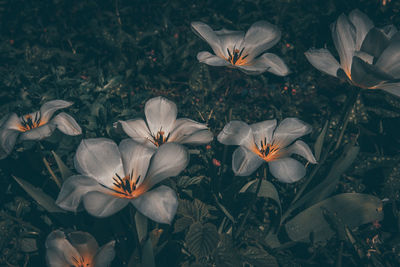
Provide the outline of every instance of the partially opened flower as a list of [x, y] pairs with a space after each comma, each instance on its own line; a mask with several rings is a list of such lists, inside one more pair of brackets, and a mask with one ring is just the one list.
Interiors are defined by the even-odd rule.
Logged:
[[140, 144], [130, 139], [124, 139], [118, 147], [112, 140], [102, 138], [82, 140], [77, 150], [74, 161], [75, 167], [80, 174], [69, 177], [63, 184], [56, 202], [61, 208], [71, 211], [76, 211], [82, 201], [87, 212], [96, 217], [104, 217], [112, 215], [131, 203], [143, 214], [156, 222], [165, 223], [170, 223], [174, 217], [178, 203], [176, 193], [170, 188], [163, 185], [153, 188], [157, 184], [169, 177], [178, 175], [188, 164], [189, 158], [187, 150], [179, 144], [171, 143], [160, 146], [157, 150]]
[[46, 262], [49, 267], [68, 267], [72, 266], [77, 267], [107, 267], [111, 266], [111, 263], [115, 256], [115, 241], [111, 241], [99, 248], [97, 241], [89, 233], [80, 231], [72, 232], [66, 235], [61, 230], [55, 230], [48, 235], [45, 245], [46, 249]]
[[60, 113], [51, 119], [52, 115], [58, 110], [71, 106], [74, 103], [61, 100], [54, 100], [45, 103], [41, 106], [40, 110], [29, 114], [18, 117], [17, 114], [13, 113], [7, 115], [0, 120], [0, 159], [7, 157], [11, 152], [18, 138], [20, 141], [27, 140], [40, 140], [51, 135], [56, 128], [65, 134], [70, 135], [78, 135], [82, 133], [80, 126], [77, 123], [71, 116], [63, 112]]
[[183, 144], [205, 144], [211, 142], [213, 138], [213, 134], [209, 130], [206, 125], [186, 118], [177, 119], [177, 107], [173, 102], [163, 97], [155, 97], [146, 102], [144, 110], [146, 118], [146, 122], [142, 119], [135, 119], [124, 121], [118, 121], [122, 126], [124, 132], [137, 142], [145, 144], [155, 148], [160, 146], [165, 143], [172, 142]]
[[382, 89], [393, 94], [400, 96], [400, 63], [400, 35], [397, 30], [393, 25], [388, 25], [382, 29], [376, 28], [371, 20], [363, 13], [356, 9], [351, 12], [348, 17], [343, 14], [339, 16], [336, 22], [332, 24], [332, 35], [335, 46], [340, 58], [340, 64], [327, 49], [309, 49], [305, 54], [310, 63], [319, 70], [328, 74], [348, 81], [352, 84], [361, 88], [368, 89]]
[[306, 171], [304, 166], [298, 161], [290, 157], [293, 154], [297, 154], [305, 158], [310, 162], [315, 164], [316, 160], [307, 144], [300, 140], [295, 140], [311, 131], [311, 127], [307, 124], [295, 118], [286, 118], [276, 128], [277, 120], [269, 120], [249, 125], [241, 121], [232, 121], [227, 124], [218, 136], [218, 141], [226, 145], [240, 145], [234, 152], [232, 158], [232, 167], [235, 174], [241, 176], [246, 176], [251, 174], [265, 162], [268, 163], [270, 173], [279, 180], [283, 182], [289, 183], [297, 181], [305, 175]]
[[280, 39], [281, 33], [277, 27], [265, 21], [258, 21], [251, 26], [246, 33], [239, 31], [232, 31], [224, 29], [217, 31], [212, 30], [209, 26], [201, 22], [192, 22], [191, 27], [196, 34], [210, 45], [215, 55], [205, 51], [198, 53], [197, 57], [200, 62], [214, 66], [225, 66], [237, 68], [248, 74], [259, 74], [267, 71], [280, 76], [284, 76], [289, 73], [289, 69], [280, 57], [271, 53], [263, 53], [268, 49], [275, 45]]

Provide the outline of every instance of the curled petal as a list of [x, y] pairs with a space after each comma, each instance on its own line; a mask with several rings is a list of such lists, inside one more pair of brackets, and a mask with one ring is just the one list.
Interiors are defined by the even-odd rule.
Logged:
[[364, 41], [365, 37], [370, 29], [374, 26], [373, 22], [363, 13], [360, 10], [356, 9], [349, 13], [349, 19], [354, 26], [355, 26], [356, 34], [355, 50], [360, 50], [363, 41]]
[[311, 49], [304, 53], [307, 59], [314, 67], [323, 72], [332, 76], [337, 76], [337, 72], [340, 67], [340, 66], [338, 62], [327, 49]]
[[204, 51], [197, 53], [197, 58], [199, 61], [199, 62], [207, 64], [213, 66], [226, 66], [231, 65], [228, 61], [220, 57], [214, 55], [208, 52]]
[[93, 216], [101, 218], [107, 217], [112, 215], [116, 213], [125, 207], [129, 203], [129, 199], [122, 198], [118, 198], [112, 195], [102, 192], [96, 191], [92, 191], [83, 196], [83, 203], [85, 208], [87, 212]]
[[290, 144], [296, 139], [311, 132], [311, 130], [312, 130], [310, 125], [296, 118], [285, 118], [279, 125], [276, 129], [273, 136], [273, 143], [279, 145], [279, 147], [283, 148]]
[[246, 176], [250, 175], [262, 165], [265, 161], [260, 157], [253, 152], [244, 147], [238, 147], [234, 152], [232, 156], [232, 168], [235, 175], [242, 176]]
[[71, 106], [74, 103], [62, 100], [52, 100], [54, 101], [50, 101], [43, 104], [40, 109], [41, 116], [41, 120], [45, 122], [48, 122], [55, 111]]
[[175, 123], [174, 128], [171, 133], [169, 137], [169, 142], [175, 142], [183, 144], [205, 144], [211, 142], [213, 138], [213, 134], [209, 131], [207, 125], [185, 118], [177, 119]]
[[115, 241], [110, 241], [99, 249], [99, 250], [95, 256], [93, 262], [94, 260], [94, 262], [93, 266], [98, 267], [107, 267], [111, 266], [111, 263], [115, 256]]
[[96, 179], [100, 183], [110, 188], [113, 186], [113, 178], [117, 174], [121, 177], [125, 176], [123, 168], [121, 156], [117, 145], [112, 140], [103, 138], [94, 138], [90, 139], [86, 139], [82, 140], [77, 150], [74, 160], [74, 164], [77, 171], [82, 174]]
[[305, 167], [298, 161], [294, 159], [288, 157], [286, 158], [281, 158], [277, 160], [268, 162], [269, 166], [270, 173], [276, 178], [280, 181], [286, 183], [292, 183], [297, 181], [304, 177], [306, 173]]
[[254, 139], [252, 131], [250, 126], [247, 124], [241, 121], [232, 121], [227, 124], [219, 134], [217, 138], [220, 143], [227, 145], [239, 145], [244, 146], [251, 150], [254, 146]]
[[380, 84], [377, 88], [381, 89], [387, 92], [397, 96], [400, 97], [400, 82], [396, 83], [388, 83]]
[[160, 131], [164, 132], [164, 135], [168, 135], [172, 129], [176, 119], [177, 115], [177, 109], [176, 104], [163, 97], [156, 97], [147, 101], [144, 109], [148, 127], [152, 135], [156, 137], [158, 132]]
[[154, 189], [147, 192], [139, 197], [135, 199], [131, 200], [133, 205], [144, 215], [152, 220], [157, 222], [162, 223], [170, 224], [175, 216], [178, 205], [177, 197], [174, 191], [170, 188], [162, 185]]
[[73, 259], [80, 259], [80, 255], [78, 252], [70, 243], [66, 238], [65, 234], [61, 231], [57, 230], [50, 233], [47, 238], [45, 243], [46, 251], [46, 260], [48, 265], [52, 267], [54, 266], [58, 267], [59, 266], [74, 266], [77, 262]]
[[72, 116], [68, 115], [67, 113], [61, 112], [55, 117], [51, 121], [52, 124], [56, 125], [57, 128], [62, 132], [67, 135], [69, 135], [73, 136], [82, 134], [82, 132], [81, 128]]
[[378, 68], [391, 75], [395, 78], [398, 79], [400, 78], [400, 40], [398, 40], [390, 42], [389, 46], [382, 52], [376, 63], [376, 65]]
[[272, 142], [272, 136], [277, 124], [277, 122], [274, 118], [274, 120], [268, 120], [257, 123], [250, 125], [254, 137], [254, 141], [258, 148], [261, 149], [261, 142], [263, 142], [266, 144], [271, 144]]
[[311, 163], [316, 164], [317, 162], [311, 150], [307, 144], [300, 140], [298, 140], [287, 149], [289, 154], [297, 154], [303, 157], [308, 161]]
[[252, 75], [256, 75], [264, 72], [267, 71], [279, 76], [285, 76], [289, 74], [290, 72], [287, 66], [281, 58], [274, 54], [270, 53], [264, 53], [264, 54], [257, 58], [252, 61], [249, 65], [236, 66], [240, 69], [246, 73]]
[[55, 129], [57, 127], [54, 125], [49, 123], [39, 127], [35, 128], [32, 129], [22, 133], [21, 134], [19, 139], [22, 141], [29, 140], [41, 140], [51, 135]]
[[14, 123], [19, 122], [19, 120], [16, 114], [12, 112], [12, 114], [11, 114], [4, 116], [0, 122], [0, 159], [4, 159], [5, 158], [11, 153], [13, 149], [19, 134], [19, 131], [16, 130], [9, 127], [9, 125]]
[[393, 79], [393, 77], [385, 73], [378, 68], [374, 65], [370, 65], [358, 57], [354, 57], [353, 60], [352, 70], [351, 74], [352, 80], [357, 86], [369, 88], [374, 88], [385, 81]]
[[68, 239], [71, 244], [79, 253], [84, 259], [88, 259], [91, 262], [99, 247], [97, 242], [93, 236], [86, 232], [79, 231], [75, 231], [68, 234]]
[[375, 58], [378, 58], [387, 47], [389, 44], [389, 38], [380, 30], [376, 28], [372, 28], [368, 33], [365, 38], [363, 42], [361, 47], [361, 51], [365, 52], [371, 55]]
[[214, 52], [217, 56], [222, 57], [224, 56], [224, 53], [221, 47], [220, 39], [219, 38], [215, 32], [206, 24], [202, 22], [192, 22], [191, 25], [192, 30], [194, 31], [196, 35], [197, 35], [209, 44]]
[[125, 133], [133, 139], [138, 142], [142, 143], [152, 139], [152, 137], [148, 128], [145, 121], [141, 119], [134, 119], [132, 120], [122, 121], [118, 121], [121, 125]]

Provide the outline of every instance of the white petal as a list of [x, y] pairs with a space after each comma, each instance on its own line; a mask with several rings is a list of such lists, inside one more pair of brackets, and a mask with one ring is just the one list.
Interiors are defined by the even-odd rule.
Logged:
[[296, 139], [311, 132], [312, 129], [310, 125], [296, 118], [285, 118], [279, 125], [276, 129], [273, 136], [273, 143], [279, 145], [279, 147], [283, 148], [290, 144]]
[[356, 31], [356, 35], [355, 50], [360, 50], [363, 41], [368, 32], [374, 25], [372, 21], [363, 13], [357, 9], [356, 9], [349, 13], [349, 19], [351, 22], [355, 27]]
[[191, 25], [192, 30], [201, 38], [209, 44], [214, 52], [217, 56], [222, 57], [224, 56], [223, 50], [221, 49], [221, 45], [220, 40], [216, 33], [206, 24], [201, 22], [192, 22]]
[[387, 92], [397, 96], [400, 97], [400, 82], [396, 83], [385, 83], [377, 86], [377, 88], [381, 89]]
[[126, 139], [121, 141], [119, 148], [121, 155], [123, 163], [125, 174], [132, 174], [132, 178], [136, 180], [139, 176], [141, 177], [139, 183], [140, 184], [146, 176], [150, 160], [155, 151], [155, 150], [134, 141], [130, 139]]
[[274, 54], [270, 53], [264, 53], [264, 54], [250, 62], [249, 65], [247, 65], [235, 66], [244, 72], [251, 75], [257, 75], [267, 71], [276, 75], [280, 76], [284, 76], [288, 75], [290, 71], [289, 70], [287, 66], [281, 58]]
[[107, 217], [112, 215], [116, 213], [122, 209], [129, 204], [129, 199], [124, 198], [120, 198], [110, 195], [106, 193], [96, 191], [92, 191], [83, 196], [83, 203], [85, 208], [87, 212], [93, 216], [101, 218]]
[[253, 152], [244, 147], [241, 146], [235, 150], [232, 156], [232, 168], [235, 175], [242, 176], [246, 176], [250, 175], [262, 165], [265, 161], [260, 157]]
[[208, 52], [204, 51], [197, 53], [197, 58], [199, 61], [199, 62], [207, 64], [213, 66], [227, 66], [231, 65], [228, 61], [220, 57], [214, 55]]
[[229, 58], [229, 55], [228, 50], [229, 50], [231, 54], [234, 50], [234, 49], [238, 49], [240, 51], [243, 47], [244, 36], [244, 32], [242, 31], [232, 31], [224, 29], [215, 32], [220, 40], [220, 44], [223, 54], [222, 58]]
[[49, 123], [44, 125], [27, 131], [20, 134], [20, 138], [18, 138], [22, 141], [29, 140], [41, 140], [51, 135], [55, 129], [57, 127], [56, 126]]
[[[361, 59], [365, 62], [371, 65], [373, 64], [374, 56], [371, 55], [365, 52], [361, 51], [355, 51], [355, 56]], [[353, 61], [354, 63], [354, 59], [353, 57]]]
[[71, 106], [74, 103], [62, 100], [52, 100], [54, 101], [50, 101], [43, 104], [40, 109], [41, 116], [41, 120], [47, 122], [48, 122], [51, 117], [55, 111]]
[[151, 160], [147, 175], [143, 182], [138, 188], [140, 190], [145, 192], [151, 188], [156, 184], [167, 178], [172, 177], [178, 175], [181, 171], [185, 169], [189, 162], [189, 154], [185, 147], [181, 145], [174, 143], [166, 143], [159, 147]]
[[330, 75], [337, 77], [337, 72], [340, 67], [339, 63], [338, 62], [327, 49], [311, 49], [306, 52], [305, 51], [305, 55], [308, 60], [314, 67], [323, 72]]
[[242, 121], [230, 121], [217, 136], [217, 140], [221, 143], [227, 145], [239, 145], [244, 146], [251, 150], [255, 147], [254, 137], [250, 126]]
[[81, 128], [72, 116], [68, 115], [67, 113], [61, 112], [55, 117], [51, 120], [51, 123], [57, 126], [58, 129], [65, 134], [73, 136], [82, 134], [82, 132]]
[[20, 127], [22, 126], [21, 123], [20, 118], [14, 113], [12, 113], [2, 118], [2, 123], [1, 128], [14, 130], [21, 131]]
[[354, 26], [350, 22], [347, 17], [343, 14], [341, 14], [335, 23], [332, 24], [332, 35], [334, 43], [340, 57], [340, 61], [342, 68], [346, 74], [351, 74], [351, 68], [352, 58], [354, 54], [355, 48], [355, 35], [356, 35]]
[[260, 150], [261, 148], [261, 141], [267, 144], [271, 144], [272, 142], [272, 136], [277, 124], [277, 122], [274, 118], [274, 120], [268, 120], [257, 123], [250, 125], [254, 137], [254, 141], [256, 145]]
[[387, 25], [381, 29], [382, 31], [388, 39], [391, 39], [398, 31], [396, 27], [397, 26], [395, 26], [391, 24], [392, 25]]
[[311, 163], [315, 164], [317, 163], [315, 158], [310, 148], [307, 144], [300, 140], [298, 140], [287, 149], [290, 154], [297, 154], [303, 157], [308, 161]]
[[117, 145], [112, 140], [103, 138], [93, 138], [91, 139], [86, 139], [82, 140], [77, 150], [74, 160], [76, 170], [82, 174], [94, 178], [100, 183], [110, 188], [113, 186], [113, 177], [117, 174], [121, 177], [126, 177], [123, 168], [121, 156]]
[[177, 108], [175, 103], [163, 97], [156, 97], [147, 101], [144, 108], [147, 124], [151, 133], [156, 136], [159, 131], [163, 131], [165, 135], [168, 135], [172, 129], [176, 119], [177, 115]]
[[80, 204], [83, 196], [89, 192], [94, 191], [102, 191], [107, 190], [102, 186], [95, 180], [89, 177], [80, 175], [75, 175], [68, 178], [63, 184], [61, 188], [60, 192], [56, 201], [56, 204], [62, 208], [69, 211], [77, 211]]
[[47, 251], [46, 256], [46, 260], [49, 266], [53, 267], [54, 266], [65, 266], [76, 265], [74, 259], [80, 259], [80, 255], [78, 252], [70, 243], [66, 238], [65, 234], [61, 231], [58, 230], [51, 232], [48, 236], [46, 240], [45, 245]]
[[211, 133], [206, 125], [186, 118], [177, 119], [168, 140], [170, 142], [175, 142], [183, 144], [205, 144], [211, 142], [213, 138], [213, 134]]
[[111, 241], [101, 247], [94, 258], [94, 262], [93, 266], [98, 267], [107, 267], [111, 266], [111, 263], [115, 256], [115, 241]]
[[129, 136], [136, 141], [141, 143], [152, 139], [152, 137], [148, 128], [145, 121], [141, 119], [134, 119], [132, 120], [122, 121], [118, 121], [121, 125], [125, 133]]
[[297, 181], [304, 177], [306, 173], [306, 171], [303, 165], [298, 161], [294, 159], [290, 158], [286, 157], [288, 158], [282, 158], [275, 161], [272, 161], [268, 162], [269, 166], [270, 173], [276, 178], [280, 181], [286, 183], [292, 183]]
[[396, 41], [394, 41], [390, 42], [389, 46], [384, 50], [378, 59], [376, 63], [376, 66], [380, 68], [383, 71], [389, 74], [398, 79], [400, 78], [400, 40]]
[[79, 231], [75, 231], [68, 234], [67, 239], [68, 237], [68, 240], [71, 244], [79, 253], [83, 258], [92, 261], [93, 258], [97, 252], [97, 251], [99, 247], [97, 242], [93, 236], [86, 232]]
[[281, 37], [281, 33], [279, 29], [275, 26], [266, 21], [258, 21], [253, 24], [246, 33], [244, 38], [244, 42], [243, 47], [245, 47], [245, 52], [249, 54], [248, 59], [246, 60], [250, 61], [254, 58], [258, 57], [260, 54], [273, 46], [279, 41]]
[[178, 202], [176, 194], [171, 188], [162, 185], [152, 190], [147, 192], [139, 197], [135, 199], [131, 200], [132, 204], [137, 208], [137, 210], [147, 217], [156, 222], [161, 223], [170, 224], [175, 216], [178, 205]]
[[9, 127], [11, 123], [11, 125], [19, 122], [18, 116], [14, 113], [13, 113], [3, 117], [0, 123], [0, 159], [4, 159], [5, 158], [11, 153], [13, 149], [19, 134], [19, 131], [16, 130]]

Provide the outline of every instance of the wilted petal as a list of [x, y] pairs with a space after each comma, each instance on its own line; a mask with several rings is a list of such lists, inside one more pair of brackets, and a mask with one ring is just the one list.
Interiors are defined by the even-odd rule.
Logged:
[[208, 52], [204, 51], [197, 53], [197, 58], [199, 61], [199, 62], [207, 64], [213, 66], [226, 66], [231, 65], [228, 61], [220, 57], [214, 55]]
[[253, 152], [242, 146], [237, 148], [234, 152], [232, 156], [232, 168], [235, 175], [242, 176], [246, 176], [250, 175], [262, 165], [265, 161], [260, 157]]
[[174, 127], [169, 137], [168, 141], [173, 142], [184, 144], [205, 144], [211, 142], [213, 138], [213, 135], [205, 124], [194, 121], [186, 118], [177, 119], [175, 123]]
[[251, 61], [252, 59], [257, 57], [263, 52], [275, 45], [279, 41], [281, 37], [281, 33], [279, 29], [274, 25], [266, 21], [258, 21], [253, 24], [246, 33], [244, 38], [244, 42], [243, 47], [245, 47], [245, 52], [249, 54], [247, 60]]
[[290, 158], [286, 157], [288, 158], [281, 158], [277, 160], [268, 162], [269, 166], [270, 173], [276, 178], [280, 181], [286, 183], [292, 183], [297, 181], [304, 177], [306, 173], [305, 167], [298, 161], [294, 159]]
[[57, 230], [50, 233], [47, 238], [45, 243], [46, 251], [46, 260], [48, 265], [52, 267], [67, 266], [75, 265], [74, 257], [76, 259], [80, 259], [80, 255], [78, 252], [70, 243], [66, 238], [65, 234], [61, 231]]
[[107, 267], [111, 266], [111, 262], [112, 262], [115, 256], [115, 241], [110, 241], [110, 242], [101, 247], [95, 256], [93, 262], [94, 260], [94, 266], [97, 267]]
[[121, 156], [117, 145], [112, 140], [103, 138], [94, 138], [90, 139], [86, 139], [82, 140], [76, 152], [74, 163], [76, 170], [80, 173], [93, 178], [102, 184], [110, 188], [113, 186], [113, 177], [117, 174], [123, 178], [125, 173], [124, 173]]
[[357, 9], [356, 9], [349, 13], [349, 19], [354, 26], [355, 26], [356, 32], [356, 37], [355, 48], [356, 50], [360, 50], [363, 41], [368, 32], [374, 25], [372, 21], [363, 13]]
[[134, 119], [132, 120], [122, 121], [118, 121], [121, 125], [125, 133], [129, 136], [136, 141], [141, 143], [150, 140], [152, 140], [152, 137], [146, 123], [143, 119]]
[[56, 125], [56, 126], [59, 130], [65, 134], [73, 136], [82, 134], [82, 132], [81, 128], [72, 116], [68, 115], [67, 113], [61, 112], [55, 117], [51, 121], [52, 124]]
[[189, 154], [185, 147], [181, 145], [174, 143], [166, 143], [159, 147], [151, 160], [149, 168], [146, 177], [142, 183], [139, 187], [139, 190], [146, 191], [153, 187], [156, 184], [167, 178], [172, 177], [178, 175], [181, 171], [185, 169], [189, 162]]
[[352, 70], [351, 74], [352, 80], [355, 84], [361, 87], [365, 87], [367, 88], [376, 86], [380, 84], [385, 81], [393, 79], [391, 76], [383, 72], [378, 68], [374, 65], [370, 65], [359, 58], [354, 56], [353, 61]]
[[341, 14], [335, 23], [332, 24], [332, 35], [334, 43], [340, 57], [340, 62], [343, 69], [348, 75], [351, 69], [352, 59], [355, 49], [355, 35], [356, 35], [354, 26], [350, 22], [347, 17], [343, 14]]
[[219, 134], [217, 138], [220, 143], [227, 145], [239, 145], [244, 146], [251, 150], [254, 146], [254, 137], [250, 126], [247, 124], [241, 121], [232, 121], [227, 124]]
[[327, 49], [311, 49], [306, 52], [305, 51], [305, 55], [308, 60], [314, 67], [323, 72], [332, 76], [337, 76], [337, 72], [340, 67], [339, 63]]
[[94, 191], [102, 191], [107, 190], [102, 186], [95, 180], [89, 177], [80, 175], [75, 175], [70, 177], [64, 182], [62, 186], [59, 194], [55, 203], [63, 209], [76, 212], [80, 204], [83, 196], [89, 192]]
[[215, 32], [206, 24], [201, 22], [192, 22], [191, 25], [192, 29], [196, 34], [197, 35], [208, 43], [211, 47], [214, 52], [217, 56], [222, 57], [224, 56], [224, 53], [221, 47], [220, 39], [219, 38]]
[[381, 89], [387, 92], [395, 95], [399, 97], [400, 97], [400, 82], [396, 82], [398, 83], [388, 83], [380, 84], [377, 88]]
[[125, 207], [129, 203], [129, 199], [123, 198], [118, 198], [112, 195], [102, 192], [96, 191], [92, 191], [83, 196], [83, 203], [85, 208], [87, 212], [93, 216], [101, 218], [110, 216], [116, 213]]
[[9, 127], [10, 124], [14, 124], [19, 122], [18, 116], [14, 113], [4, 116], [0, 122], [0, 159], [3, 159], [7, 157], [12, 151], [14, 147], [19, 134], [19, 131], [16, 130]]
[[296, 154], [301, 156], [311, 163], [315, 164], [317, 163], [315, 158], [310, 148], [307, 144], [300, 140], [297, 140], [296, 142], [287, 148], [289, 155], [292, 154]]
[[391, 75], [396, 78], [400, 78], [400, 41], [391, 41], [387, 48], [382, 52], [380, 56], [376, 62], [376, 66], [382, 70], [383, 71]]
[[162, 185], [158, 187], [147, 192], [139, 197], [135, 199], [131, 200], [132, 204], [137, 208], [137, 210], [147, 217], [156, 222], [161, 223], [170, 224], [175, 216], [178, 205], [178, 202], [176, 194], [171, 188]]
[[85, 260], [90, 260], [90, 263], [97, 252], [97, 251], [99, 247], [97, 242], [93, 236], [86, 232], [78, 231], [74, 232], [72, 232], [68, 234], [68, 239], [71, 244], [79, 253]]
[[312, 130], [310, 125], [296, 118], [285, 118], [279, 125], [276, 129], [273, 136], [273, 143], [278, 145], [282, 148], [285, 147], [290, 144], [296, 139], [311, 132], [311, 130]]
[[363, 42], [361, 47], [361, 51], [363, 51], [371, 55], [377, 59], [386, 48], [389, 44], [389, 38], [380, 30], [376, 28], [372, 28], [368, 33], [365, 38]]
[[168, 135], [172, 129], [176, 119], [177, 115], [177, 108], [175, 103], [163, 97], [156, 97], [147, 101], [144, 109], [148, 127], [152, 135], [155, 137], [159, 131], [163, 131], [165, 135]]
[[272, 143], [272, 136], [277, 124], [277, 122], [274, 118], [274, 120], [268, 120], [250, 125], [254, 138], [254, 142], [260, 150], [261, 146], [261, 141], [265, 143], [265, 144], [269, 144]]
[[146, 175], [151, 158], [155, 151], [155, 149], [152, 149], [146, 146], [144, 146], [130, 139], [126, 139], [121, 141], [119, 148], [121, 155], [123, 163], [125, 174], [132, 174], [132, 178], [136, 180], [140, 175], [141, 179], [138, 184], [142, 182]]
[[54, 101], [50, 101], [43, 104], [40, 109], [41, 116], [41, 120], [47, 122], [48, 122], [51, 117], [55, 111], [71, 106], [74, 103], [62, 100], [52, 100]]
[[55, 129], [57, 127], [54, 125], [49, 123], [44, 125], [21, 133], [19, 138], [21, 141], [30, 140], [40, 140], [45, 138], [51, 135]]

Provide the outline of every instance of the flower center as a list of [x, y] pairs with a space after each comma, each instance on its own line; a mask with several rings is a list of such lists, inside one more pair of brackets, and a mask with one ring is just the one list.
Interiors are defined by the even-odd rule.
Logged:
[[90, 267], [91, 265], [91, 261], [89, 261], [89, 260], [85, 262], [85, 258], [81, 256], [80, 259], [76, 259], [74, 256], [73, 259], [75, 263], [75, 267]]
[[280, 149], [279, 145], [275, 144], [268, 144], [265, 137], [263, 141], [262, 139], [260, 142], [260, 148], [256, 147], [254, 152], [257, 154], [267, 162], [275, 160], [281, 157], [282, 156], [280, 152], [279, 154]]
[[113, 184], [113, 188], [110, 188], [115, 194], [118, 197], [123, 198], [127, 198], [132, 199], [138, 196], [138, 192], [135, 192], [137, 184], [139, 181], [141, 177], [139, 176], [135, 181], [133, 178], [133, 171], [132, 173], [122, 178], [116, 173], [114, 177], [113, 178], [114, 183]]
[[46, 123], [43, 121], [41, 121], [41, 117], [40, 112], [37, 112], [34, 117], [30, 114], [24, 116], [20, 118], [20, 122], [19, 129], [20, 131], [25, 132], [31, 130], [40, 126], [44, 125]]
[[242, 55], [244, 50], [244, 46], [241, 50], [237, 49], [234, 47], [232, 51], [232, 53], [227, 47], [227, 50], [229, 57], [225, 59], [233, 65], [248, 65], [247, 62], [247, 60], [245, 60], [248, 56], [248, 54], [244, 55]]
[[158, 147], [167, 142], [169, 138], [170, 134], [168, 133], [166, 136], [165, 132], [160, 129], [155, 136], [151, 136], [153, 137], [153, 140], [150, 140], [154, 145]]

